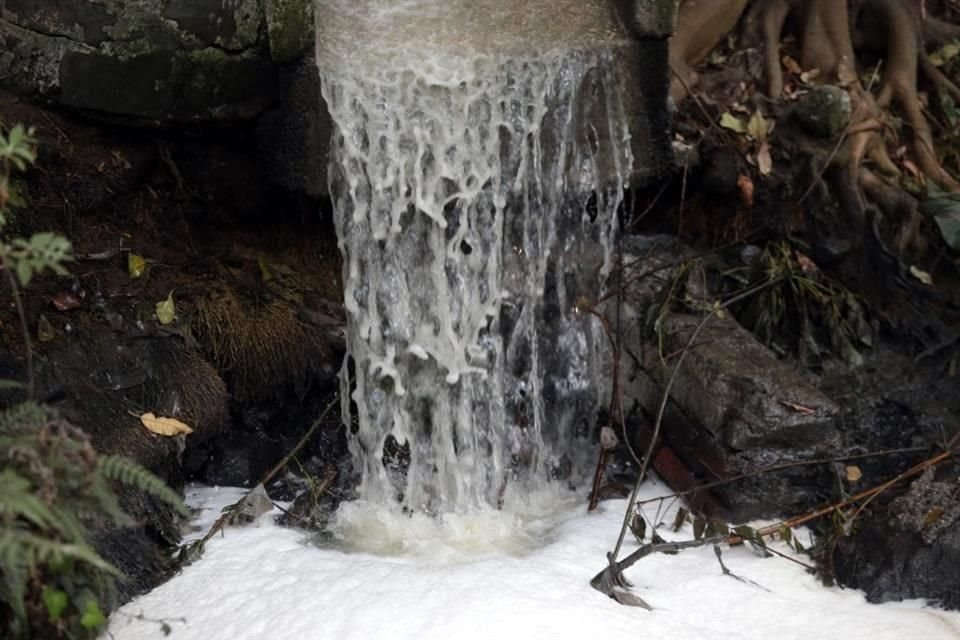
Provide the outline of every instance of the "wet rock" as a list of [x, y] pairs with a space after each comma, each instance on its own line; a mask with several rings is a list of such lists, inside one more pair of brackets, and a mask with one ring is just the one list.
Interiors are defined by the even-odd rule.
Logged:
[[14, 0], [5, 3], [0, 19], [0, 38], [6, 46], [0, 61], [0, 80], [4, 85], [26, 93], [38, 92], [71, 107], [127, 117], [133, 122], [230, 121], [253, 118], [276, 99], [276, 71], [261, 35], [266, 16], [257, 0], [215, 1], [164, 0], [158, 3], [144, 3], [131, 0], [104, 3], [82, 2], [67, 3], [50, 0]]
[[838, 582], [843, 585], [864, 590], [871, 602], [923, 598], [946, 608], [960, 609], [960, 582], [957, 578], [957, 568], [960, 564], [960, 497], [960, 464], [954, 463], [936, 470], [930, 469], [911, 483], [903, 495], [874, 506], [855, 523], [852, 535], [840, 537], [833, 553], [834, 568]]
[[[661, 265], [664, 270], [632, 283], [624, 311], [628, 319], [625, 342], [628, 357], [622, 360], [626, 400], [632, 412], [650, 425], [658, 411], [664, 389], [681, 352], [687, 351], [672, 387], [661, 433], [662, 441], [676, 453], [693, 476], [710, 481], [754, 472], [771, 465], [826, 456], [835, 452], [841, 441], [838, 429], [839, 407], [756, 339], [727, 313], [713, 317], [687, 346], [710, 305], [705, 281], [687, 275], [684, 298], [695, 307], [697, 300], [707, 300], [698, 312], [671, 311], [661, 314], [659, 302], [678, 274], [668, 267], [690, 251], [671, 238], [632, 239], [626, 243], [631, 260], [642, 258], [641, 269], [646, 272]], [[723, 513], [711, 514], [737, 521], [801, 511], [818, 503], [829, 493], [831, 479], [821, 468], [799, 467], [776, 474], [764, 474], [714, 489]], [[640, 429], [636, 448], [645, 448], [644, 437]], [[651, 332], [647, 329], [654, 321], [659, 329]]]
[[281, 72], [281, 93], [283, 97], [279, 104], [259, 118], [256, 135], [261, 174], [268, 183], [287, 191], [319, 197], [327, 193], [328, 142], [331, 138], [332, 122], [322, 98], [319, 73], [313, 59], [305, 59]]
[[810, 134], [819, 137], [831, 139], [839, 135], [848, 125], [851, 113], [851, 104], [849, 94], [839, 87], [826, 85], [815, 88], [798, 100], [791, 110], [792, 117]]
[[313, 0], [265, 0], [266, 25], [271, 57], [275, 62], [284, 63], [296, 60], [313, 47], [314, 41]]

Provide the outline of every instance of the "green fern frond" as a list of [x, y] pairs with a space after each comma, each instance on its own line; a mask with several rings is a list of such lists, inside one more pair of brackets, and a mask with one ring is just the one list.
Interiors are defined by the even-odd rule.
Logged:
[[23, 402], [0, 412], [0, 434], [9, 435], [19, 435], [26, 434], [41, 427], [53, 417], [53, 412], [48, 408], [32, 402]]
[[122, 508], [116, 494], [108, 483], [108, 479], [102, 472], [98, 472], [89, 488], [89, 499], [95, 507], [95, 511], [101, 516], [105, 516], [115, 524], [119, 526], [130, 526], [134, 521]]
[[57, 514], [33, 493], [32, 483], [11, 469], [0, 472], [0, 486], [4, 487], [4, 491], [0, 496], [0, 519], [10, 523], [14, 522], [18, 518], [22, 518], [31, 524], [42, 529], [48, 528], [63, 534], [68, 534], [67, 528]]
[[31, 567], [43, 564], [58, 565], [69, 559], [85, 563], [98, 570], [117, 576], [121, 575], [120, 571], [102, 558], [86, 543], [62, 543], [50, 540], [21, 529], [11, 528], [0, 530], [0, 566], [7, 567], [19, 563]]
[[162, 480], [140, 465], [125, 457], [124, 456], [102, 456], [98, 461], [98, 473], [103, 477], [140, 490], [159, 499], [174, 508], [183, 515], [189, 515], [189, 511], [182, 501], [179, 495], [175, 492]]

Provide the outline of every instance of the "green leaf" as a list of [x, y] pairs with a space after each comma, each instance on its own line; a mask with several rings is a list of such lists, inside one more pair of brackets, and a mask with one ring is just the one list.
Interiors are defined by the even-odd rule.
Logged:
[[738, 133], [745, 134], [748, 130], [748, 125], [741, 119], [726, 111], [721, 117], [720, 122], [720, 126]]
[[32, 266], [29, 261], [25, 259], [21, 259], [16, 264], [16, 274], [21, 286], [25, 287], [28, 286], [33, 274]]
[[755, 140], [763, 142], [766, 139], [773, 124], [767, 122], [758, 109], [750, 118], [747, 124], [747, 134]]
[[4, 379], [0, 379], [0, 391], [6, 390], [19, 389], [25, 388], [24, 384], [14, 380]]
[[921, 201], [918, 208], [921, 213], [934, 218], [937, 225], [946, 244], [955, 251], [960, 251], [960, 195], [942, 191], [931, 184], [926, 198]]
[[176, 310], [172, 290], [166, 299], [156, 304], [156, 314], [159, 321], [162, 325], [169, 325], [175, 320], [176, 314]]
[[86, 605], [80, 621], [81, 626], [86, 629], [91, 630], [97, 629], [106, 623], [106, 618], [96, 601], [90, 599]]
[[960, 54], [960, 44], [953, 42], [945, 45], [933, 53], [929, 57], [931, 62], [937, 66], [942, 66]]
[[61, 618], [63, 612], [66, 608], [68, 603], [68, 596], [64, 591], [45, 586], [42, 593], [42, 599], [46, 607], [50, 621], [54, 622]]
[[128, 257], [128, 274], [131, 279], [135, 279], [139, 278], [144, 274], [146, 267], [146, 262], [143, 256], [129, 252]]

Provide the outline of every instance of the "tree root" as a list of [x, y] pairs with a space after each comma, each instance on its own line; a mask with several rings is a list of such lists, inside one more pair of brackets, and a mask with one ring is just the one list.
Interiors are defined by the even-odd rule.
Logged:
[[[852, 118], [839, 146], [830, 157], [829, 164], [839, 168], [860, 195], [859, 199], [834, 193], [853, 208], [849, 214], [862, 213], [865, 202], [871, 201], [900, 225], [895, 244], [898, 250], [921, 247], [915, 199], [894, 194], [902, 192], [896, 182], [903, 174], [887, 153], [888, 146], [897, 133], [889, 113], [893, 109], [902, 117], [903, 133], [909, 133], [909, 146], [914, 164], [905, 163], [905, 167], [948, 191], [960, 192], [960, 182], [941, 165], [935, 150], [934, 135], [920, 97], [918, 83], [922, 79], [960, 103], [960, 86], [931, 62], [926, 49], [960, 38], [960, 26], [921, 13], [919, 6], [911, 0], [720, 0], [682, 0], [670, 54], [672, 69], [677, 76], [670, 92], [676, 100], [682, 99], [698, 79], [694, 66], [706, 58], [738, 21], [742, 21], [741, 44], [761, 46], [763, 55], [766, 94], [775, 99], [783, 95], [785, 83], [780, 50], [785, 28], [793, 29], [798, 38], [800, 66], [805, 70], [818, 70], [817, 82], [832, 83], [845, 88], [851, 96]], [[867, 87], [858, 76], [854, 43], [882, 54], [879, 72]]]

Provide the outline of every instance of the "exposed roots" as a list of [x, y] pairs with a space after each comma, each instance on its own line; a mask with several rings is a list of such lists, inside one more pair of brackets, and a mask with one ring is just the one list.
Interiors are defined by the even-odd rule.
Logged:
[[[896, 212], [907, 230], [896, 241], [902, 249], [914, 243], [918, 224], [911, 198], [895, 196], [901, 172], [886, 149], [898, 147], [893, 112], [902, 119], [902, 134], [910, 141], [911, 171], [949, 191], [960, 191], [960, 182], [940, 164], [934, 145], [934, 135], [917, 86], [920, 81], [960, 102], [960, 86], [930, 61], [927, 47], [935, 47], [960, 38], [960, 26], [923, 14], [919, 3], [907, 0], [715, 0], [682, 0], [670, 54], [674, 80], [670, 96], [679, 101], [698, 84], [699, 77], [692, 67], [704, 61], [725, 36], [741, 23], [740, 45], [761, 47], [763, 54], [764, 88], [771, 99], [783, 98], [785, 83], [780, 47], [786, 34], [795, 36], [799, 63], [804, 71], [816, 70], [816, 81], [841, 86], [851, 95], [852, 117], [840, 145], [830, 159], [833, 166], [850, 176], [862, 200], [856, 208], [862, 213], [864, 201], [878, 205], [885, 212]], [[881, 55], [878, 71], [869, 81], [858, 74], [857, 51]]]

